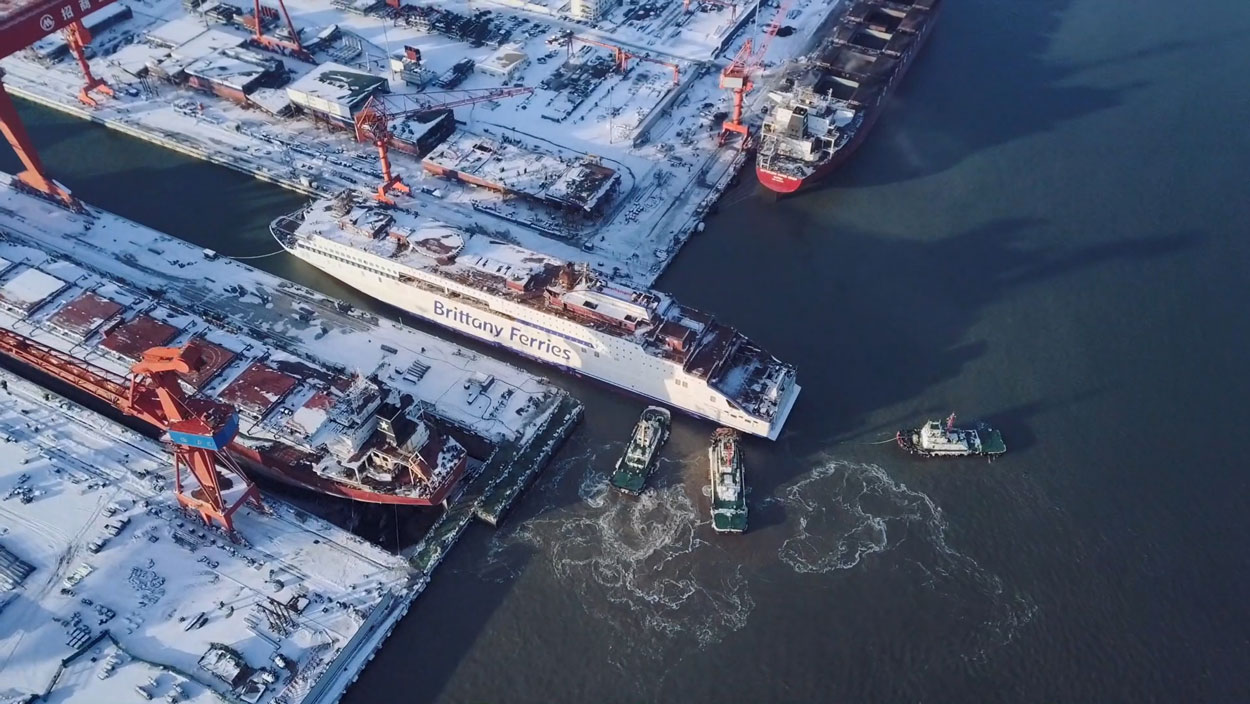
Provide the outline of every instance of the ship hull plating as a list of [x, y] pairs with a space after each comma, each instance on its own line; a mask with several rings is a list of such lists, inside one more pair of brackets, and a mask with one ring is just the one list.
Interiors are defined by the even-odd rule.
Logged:
[[532, 320], [533, 315], [519, 305], [498, 299], [471, 303], [466, 296], [440, 295], [422, 287], [370, 274], [365, 270], [340, 263], [315, 250], [297, 244], [287, 249], [303, 260], [365, 294], [448, 329], [617, 388], [746, 433], [776, 440], [800, 390], [797, 383], [790, 388], [771, 423], [728, 407], [728, 403], [703, 382], [683, 372], [680, 365], [649, 357], [640, 348], [630, 349], [617, 339], [584, 326], [573, 326], [556, 318]]

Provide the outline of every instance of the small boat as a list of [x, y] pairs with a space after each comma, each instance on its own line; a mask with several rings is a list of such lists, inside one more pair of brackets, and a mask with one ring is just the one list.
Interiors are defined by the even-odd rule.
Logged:
[[743, 464], [738, 443], [738, 432], [728, 428], [719, 428], [713, 433], [709, 454], [709, 460], [712, 495], [711, 511], [714, 529], [718, 532], [742, 533], [747, 528], [747, 506], [746, 502]]
[[945, 425], [935, 420], [929, 421], [920, 428], [900, 430], [895, 437], [900, 447], [913, 454], [930, 457], [996, 456], [1005, 453], [1006, 447], [1000, 432], [983, 423], [978, 423], [974, 429], [960, 429], [954, 427], [955, 414], [951, 414], [945, 421]]
[[612, 486], [627, 494], [638, 495], [643, 491], [647, 480], [655, 466], [659, 451], [668, 438], [671, 418], [668, 410], [652, 405], [643, 411], [624, 453], [618, 461], [611, 479]]

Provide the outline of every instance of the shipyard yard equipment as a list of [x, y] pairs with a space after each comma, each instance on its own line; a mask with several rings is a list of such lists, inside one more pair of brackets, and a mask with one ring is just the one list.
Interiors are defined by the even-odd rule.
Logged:
[[[731, 14], [731, 20], [736, 20], [738, 4], [734, 2], [727, 2], [723, 0], [694, 0], [694, 4], [698, 5], [707, 4], [730, 8]], [[687, 13], [691, 11], [692, 0], [683, 0], [683, 11]]]
[[577, 42], [587, 45], [596, 46], [610, 50], [613, 55], [613, 60], [618, 73], [625, 74], [629, 67], [629, 60], [635, 59], [667, 67], [673, 71], [673, 85], [677, 86], [680, 81], [680, 69], [678, 65], [673, 63], [659, 60], [646, 55], [633, 53], [619, 46], [580, 36], [568, 35], [566, 47], [569, 57], [571, 59], [573, 43]]
[[777, 10], [775, 18], [765, 29], [765, 36], [757, 45], [753, 38], [747, 38], [729, 66], [722, 70], [719, 84], [720, 88], [731, 91], [733, 104], [731, 116], [723, 122], [718, 141], [718, 145], [722, 146], [728, 142], [730, 133], [738, 133], [741, 137], [741, 145], [746, 147], [750, 132], [742, 120], [745, 95], [754, 88], [753, 78], [758, 72], [772, 40], [778, 33], [780, 23], [790, 4], [790, 0], [782, 0]]
[[[111, 95], [111, 90], [105, 82], [92, 74], [83, 49], [92, 38], [81, 21], [82, 16], [111, 4], [116, 0], [2, 0], [0, 4], [0, 58], [6, 57], [59, 30], [64, 30], [67, 44], [84, 72], [85, 81], [78, 98], [90, 107], [97, 104], [89, 93], [96, 92]], [[75, 210], [82, 210], [81, 204], [68, 190], [49, 176], [18, 116], [15, 106], [3, 86], [3, 70], [0, 68], [0, 129], [23, 164], [24, 170], [18, 174], [19, 181], [34, 191]]]
[[389, 150], [393, 137], [392, 124], [399, 120], [476, 103], [530, 94], [535, 89], [528, 87], [463, 90], [414, 94], [377, 94], [370, 98], [354, 119], [355, 130], [358, 141], [370, 141], [378, 148], [382, 178], [375, 196], [378, 201], [389, 204], [394, 202], [387, 193], [395, 191], [407, 194], [411, 192], [399, 174], [392, 173], [389, 157]]
[[258, 45], [269, 50], [291, 55], [302, 60], [312, 62], [314, 57], [303, 46], [299, 38], [299, 33], [294, 25], [286, 8], [283, 0], [277, 0], [280, 11], [290, 35], [290, 40], [285, 40], [265, 35], [263, 29], [265, 15], [272, 15], [274, 11], [268, 7], [262, 7], [260, 0], [254, 0], [253, 16], [249, 20], [245, 19], [244, 24], [254, 31], [253, 41]]
[[[228, 531], [233, 532], [232, 516], [245, 502], [260, 507], [260, 493], [225, 450], [238, 433], [238, 415], [234, 408], [218, 401], [189, 396], [183, 392], [179, 377], [195, 370], [203, 360], [192, 348], [155, 348], [147, 350], [133, 367], [128, 381], [31, 339], [6, 330], [0, 330], [0, 351], [106, 403], [124, 413], [166, 431], [174, 448], [175, 494], [180, 504], [197, 512], [206, 523], [219, 522]], [[185, 467], [199, 486], [190, 492], [184, 491], [182, 473]], [[223, 476], [217, 469], [223, 468], [233, 479]]]

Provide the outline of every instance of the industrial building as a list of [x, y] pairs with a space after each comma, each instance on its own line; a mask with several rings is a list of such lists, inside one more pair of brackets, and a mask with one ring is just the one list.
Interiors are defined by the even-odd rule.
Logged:
[[620, 4], [620, 0], [572, 0], [571, 5], [571, 14], [574, 18], [592, 22], [597, 21], [614, 9]]
[[336, 124], [350, 125], [353, 121], [355, 114], [376, 92], [388, 92], [387, 78], [363, 72], [337, 63], [329, 62], [321, 65], [287, 87], [287, 95], [291, 102], [309, 113], [313, 118]]
[[530, 62], [528, 56], [521, 50], [520, 45], [509, 45], [499, 49], [486, 59], [476, 64], [477, 71], [481, 73], [506, 80], [510, 80]]
[[184, 69], [189, 85], [193, 87], [239, 103], [247, 102], [247, 96], [260, 87], [277, 85], [285, 80], [285, 68], [281, 61], [275, 58], [252, 50], [241, 48], [229, 48], [219, 50], [191, 62]]
[[394, 122], [390, 126], [392, 138], [392, 147], [401, 151], [418, 156], [426, 155], [455, 132], [456, 124], [452, 110], [445, 109], [440, 111], [428, 113], [419, 113]]
[[446, 141], [423, 159], [423, 166], [427, 172], [443, 178], [455, 180], [501, 192], [515, 194], [562, 209], [588, 214], [599, 213], [620, 184], [620, 175], [614, 170], [588, 159], [571, 159], [527, 150], [514, 144], [474, 135], [461, 134]]

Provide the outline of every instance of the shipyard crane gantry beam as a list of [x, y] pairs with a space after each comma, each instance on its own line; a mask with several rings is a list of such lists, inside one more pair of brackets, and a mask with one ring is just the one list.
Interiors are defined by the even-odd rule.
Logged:
[[731, 91], [733, 103], [731, 116], [724, 121], [718, 139], [718, 145], [722, 146], [728, 141], [730, 133], [738, 133], [741, 137], [741, 145], [746, 146], [749, 136], [749, 130], [742, 120], [745, 95], [754, 88], [753, 78], [757, 73], [772, 41], [779, 32], [780, 24], [792, 0], [780, 0], [774, 19], [765, 27], [765, 37], [756, 45], [754, 38], [747, 38], [729, 66], [722, 70], [719, 83], [720, 88]]
[[391, 190], [403, 193], [412, 192], [399, 175], [392, 173], [389, 157], [389, 149], [394, 136], [391, 127], [393, 121], [428, 113], [451, 109], [475, 103], [530, 94], [535, 90], [531, 87], [461, 90], [412, 94], [377, 94], [371, 97], [353, 119], [357, 141], [369, 141], [378, 148], [383, 181], [378, 187], [375, 197], [380, 203], [395, 204], [388, 194]]
[[[0, 352], [93, 396], [125, 414], [166, 431], [174, 448], [175, 495], [180, 504], [197, 512], [206, 523], [216, 520], [233, 533], [232, 515], [248, 501], [261, 508], [259, 491], [225, 450], [238, 434], [238, 414], [232, 407], [214, 400], [188, 396], [182, 390], [180, 376], [191, 373], [202, 361], [194, 348], [152, 348], [132, 367], [129, 381], [12, 331], [0, 329]], [[224, 495], [234, 487], [234, 480], [225, 477], [217, 470], [220, 466], [241, 483], [241, 491], [231, 501]], [[189, 492], [183, 491], [183, 468], [190, 471], [199, 487]]]

